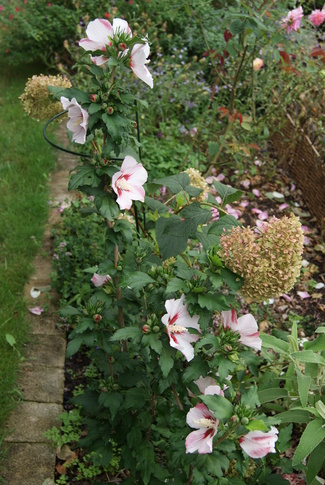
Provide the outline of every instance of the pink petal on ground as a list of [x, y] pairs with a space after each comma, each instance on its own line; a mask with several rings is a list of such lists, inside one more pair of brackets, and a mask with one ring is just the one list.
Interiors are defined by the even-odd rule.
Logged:
[[248, 200], [244, 200], [238, 204], [242, 207], [244, 207], [244, 208], [248, 206], [250, 203]]
[[296, 189], [296, 185], [295, 184], [291, 184], [291, 191], [295, 191]]
[[260, 209], [256, 208], [253, 208], [251, 209], [253, 213], [258, 214], [260, 214], [262, 211]]
[[301, 228], [304, 233], [306, 233], [310, 231], [309, 227], [305, 225], [302, 225]]
[[268, 215], [266, 212], [260, 212], [258, 215], [258, 219], [262, 221], [266, 220], [266, 218], [267, 220], [269, 216]]
[[280, 210], [282, 211], [283, 210], [289, 207], [290, 206], [286, 203], [282, 203], [284, 204], [280, 204], [279, 209]]
[[311, 296], [308, 292], [304, 291], [298, 291], [297, 293], [300, 297], [302, 299], [310, 298]]
[[248, 189], [251, 183], [250, 180], [246, 179], [246, 180], [240, 182], [240, 183], [244, 188]]
[[263, 163], [259, 160], [255, 160], [254, 163], [256, 166], [261, 166], [262, 164]]
[[216, 178], [217, 181], [221, 182], [225, 179], [225, 175], [221, 174], [219, 174]]
[[292, 298], [286, 294], [283, 294], [281, 295], [286, 301], [291, 302], [292, 300]]
[[306, 246], [310, 245], [311, 243], [311, 241], [309, 237], [305, 236], [304, 237], [304, 243], [302, 243]]
[[253, 189], [252, 192], [256, 197], [260, 197], [260, 191], [257, 189]]
[[35, 315], [41, 315], [44, 311], [45, 310], [41, 307], [37, 306], [38, 307], [28, 308], [29, 312]]

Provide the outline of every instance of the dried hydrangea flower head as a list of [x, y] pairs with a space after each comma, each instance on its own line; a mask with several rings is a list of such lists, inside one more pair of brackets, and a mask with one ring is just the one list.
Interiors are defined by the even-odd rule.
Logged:
[[190, 185], [191, 185], [197, 188], [202, 189], [202, 191], [198, 198], [198, 200], [205, 200], [207, 195], [209, 191], [209, 188], [207, 182], [198, 170], [193, 168], [189, 168], [184, 171], [188, 174], [190, 178]]
[[68, 79], [63, 77], [60, 75], [55, 76], [51, 75], [47, 76], [42, 74], [38, 75], [35, 75], [27, 81], [23, 94], [19, 98], [21, 101], [24, 111], [32, 118], [38, 121], [43, 120], [48, 120], [57, 114], [63, 111], [61, 102], [50, 97], [50, 93], [47, 87], [48, 85], [52, 86], [56, 86], [64, 88], [68, 88], [72, 87], [71, 83]]
[[232, 228], [230, 233], [222, 235], [220, 239], [221, 249], [218, 253], [227, 267], [244, 278], [244, 284], [240, 291], [244, 296], [257, 302], [286, 293], [292, 288], [300, 273], [302, 258], [304, 236], [299, 219], [291, 213], [291, 216], [280, 219], [274, 217], [270, 219], [269, 223], [264, 225], [260, 233], [254, 232], [250, 227], [244, 228], [238, 227]]

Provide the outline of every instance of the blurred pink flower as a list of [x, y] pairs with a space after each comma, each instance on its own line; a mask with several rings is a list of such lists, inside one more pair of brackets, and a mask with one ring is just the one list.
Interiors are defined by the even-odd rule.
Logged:
[[108, 282], [112, 279], [110, 275], [100, 275], [96, 273], [94, 273], [93, 278], [92, 276], [91, 280], [94, 285], [94, 286], [99, 287], [103, 286], [104, 284]]
[[245, 435], [240, 438], [239, 441], [241, 447], [247, 455], [253, 458], [260, 458], [264, 457], [269, 453], [275, 453], [275, 443], [278, 438], [278, 431], [275, 427], [271, 427], [270, 431], [266, 433], [259, 431], [252, 431]]
[[229, 328], [235, 332], [239, 333], [240, 337], [239, 341], [244, 345], [253, 348], [257, 351], [261, 350], [262, 342], [259, 336], [258, 327], [257, 323], [254, 317], [250, 314], [244, 315], [237, 319], [236, 311], [233, 309], [229, 311], [221, 311], [221, 322], [224, 328]]
[[194, 328], [200, 332], [200, 328], [198, 324], [199, 316], [197, 315], [191, 317], [187, 309], [187, 304], [184, 303], [185, 298], [184, 293], [181, 298], [177, 300], [174, 299], [166, 300], [165, 305], [167, 312], [161, 319], [162, 323], [166, 326], [167, 333], [169, 338], [171, 347], [181, 351], [181, 352], [189, 362], [194, 358], [194, 350], [191, 344], [197, 341], [201, 337], [198, 335], [189, 333], [188, 328]]
[[73, 141], [79, 144], [84, 144], [86, 140], [88, 125], [89, 116], [87, 111], [82, 108], [75, 98], [71, 98], [71, 102], [68, 98], [61, 96], [60, 100], [64, 109], [64, 110], [68, 110], [68, 117], [70, 118], [67, 124], [67, 128], [72, 132], [72, 141]]
[[253, 61], [253, 70], [255, 71], [259, 71], [264, 65], [264, 61], [260, 58], [255, 58]]
[[44, 308], [37, 306], [38, 307], [28, 308], [29, 312], [35, 315], [40, 315], [44, 312]]
[[322, 24], [325, 20], [325, 11], [324, 9], [322, 10], [317, 9], [313, 11], [312, 12], [309, 17], [309, 19], [314, 26], [317, 27]]
[[292, 31], [296, 31], [299, 29], [301, 21], [303, 17], [303, 10], [301, 6], [289, 12], [287, 16], [283, 19], [282, 24], [283, 28], [286, 28], [288, 34]]
[[112, 178], [112, 187], [117, 196], [117, 202], [121, 210], [126, 209], [130, 209], [132, 204], [132, 200], [139, 200], [144, 203], [145, 192], [142, 185], [146, 182], [148, 175], [144, 167], [131, 156], [126, 156], [121, 166], [121, 170], [115, 173]]
[[203, 403], [199, 403], [188, 412], [186, 421], [189, 426], [198, 429], [190, 433], [187, 437], [185, 443], [186, 453], [194, 453], [196, 450], [200, 454], [212, 453], [213, 449], [213, 437], [216, 435], [219, 422], [214, 416], [214, 415]]

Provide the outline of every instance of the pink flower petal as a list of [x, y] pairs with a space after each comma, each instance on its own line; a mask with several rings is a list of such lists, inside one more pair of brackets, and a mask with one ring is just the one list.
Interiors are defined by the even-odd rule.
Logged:
[[290, 206], [286, 203], [281, 204], [279, 206], [279, 210], [281, 210], [281, 211], [289, 207]]
[[286, 301], [291, 302], [292, 300], [292, 298], [286, 294], [283, 294], [281, 295]]
[[244, 188], [248, 189], [251, 183], [250, 180], [246, 179], [246, 180], [240, 182], [240, 183]]
[[297, 291], [297, 293], [300, 297], [302, 299], [310, 298], [311, 296], [308, 292], [304, 291]]
[[229, 328], [235, 332], [239, 333], [240, 337], [239, 341], [244, 345], [251, 347], [258, 351], [261, 350], [262, 342], [259, 336], [258, 327], [257, 323], [254, 317], [250, 314], [244, 315], [237, 319], [236, 311], [232, 309], [231, 311], [221, 311], [221, 321], [224, 328]]
[[311, 243], [311, 239], [309, 237], [305, 236], [304, 235], [304, 240], [303, 244], [306, 246], [310, 245]]
[[248, 206], [250, 203], [248, 200], [244, 200], [238, 204], [242, 207], [244, 207], [244, 208]]
[[41, 315], [44, 311], [45, 310], [41, 307], [37, 306], [38, 307], [28, 308], [29, 312], [35, 315]]
[[266, 220], [266, 218], [267, 220], [269, 216], [268, 215], [266, 212], [260, 212], [258, 215], [258, 219], [262, 221]]
[[217, 181], [222, 182], [225, 178], [225, 174], [224, 176], [221, 172], [216, 178]]
[[253, 189], [252, 192], [256, 197], [260, 197], [260, 191], [257, 189]]
[[304, 233], [306, 233], [310, 232], [310, 228], [308, 226], [304, 225], [302, 225], [301, 228]]
[[130, 66], [132, 70], [136, 76], [147, 84], [153, 89], [153, 80], [152, 76], [146, 66], [148, 62], [147, 58], [148, 58], [150, 52], [149, 43], [143, 44], [135, 44], [132, 49], [130, 60]]
[[241, 447], [249, 457], [253, 458], [261, 458], [265, 456], [269, 453], [275, 453], [275, 443], [278, 438], [278, 431], [275, 427], [271, 427], [271, 429], [269, 432], [265, 433], [261, 431], [252, 431], [245, 435], [240, 438], [239, 441]]

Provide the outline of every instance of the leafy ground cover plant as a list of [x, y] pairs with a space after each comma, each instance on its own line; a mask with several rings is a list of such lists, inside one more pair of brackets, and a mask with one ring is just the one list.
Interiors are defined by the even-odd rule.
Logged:
[[[104, 19], [96, 19], [89, 24], [79, 46], [90, 52], [92, 63], [85, 66], [92, 81], [87, 92], [76, 89], [50, 88], [67, 110], [73, 141], [83, 145], [89, 140], [93, 148], [74, 171], [69, 186], [93, 197], [96, 210], [106, 221], [108, 257], [99, 263], [91, 280], [95, 288], [90, 298], [80, 307], [66, 306], [60, 315], [74, 319], [67, 351], [68, 357], [86, 347], [97, 377], [90, 379], [83, 392], [71, 400], [80, 407], [87, 433], [79, 443], [95, 454], [94, 463], [108, 466], [114, 453], [112, 439], [120, 452], [120, 465], [129, 471], [125, 483], [243, 483], [247, 482], [273, 483], [272, 455], [287, 449], [292, 430], [286, 420], [308, 423], [291, 464], [284, 461], [289, 474], [293, 466], [305, 469], [304, 459], [309, 458], [306, 470], [309, 484], [313, 482], [318, 471], [314, 465], [323, 447], [323, 407], [321, 381], [324, 363], [322, 337], [300, 351], [294, 325], [291, 333], [280, 337], [259, 335], [256, 319], [250, 314], [239, 315], [242, 306], [236, 297], [239, 291], [258, 301], [269, 297], [271, 292], [284, 293], [292, 287], [302, 250], [302, 231], [297, 217], [272, 220], [242, 242], [247, 232], [235, 218], [227, 213], [226, 206], [239, 199], [243, 192], [213, 179], [213, 194], [200, 174], [192, 171], [152, 180], [146, 185], [148, 174], [133, 146], [134, 138], [130, 129], [135, 119], [134, 97], [116, 74], [117, 70], [131, 69], [138, 78], [152, 88], [153, 78], [146, 65], [150, 47], [146, 38], [133, 36], [126, 20], [115, 18], [112, 24]], [[252, 245], [259, 257], [253, 262], [229, 244]], [[251, 284], [247, 294], [247, 276], [252, 269], [262, 277], [258, 289]], [[274, 288], [269, 267], [276, 273], [286, 272]], [[278, 224], [291, 235], [279, 243]], [[118, 218], [123, 210], [130, 210], [134, 221]], [[281, 372], [276, 371], [275, 354], [279, 355]], [[146, 209], [141, 215], [138, 201], [144, 202]], [[228, 254], [233, 255], [234, 265], [229, 264]], [[279, 384], [268, 390], [269, 381]], [[282, 412], [284, 404], [289, 414]]]

